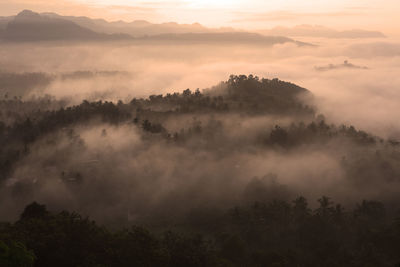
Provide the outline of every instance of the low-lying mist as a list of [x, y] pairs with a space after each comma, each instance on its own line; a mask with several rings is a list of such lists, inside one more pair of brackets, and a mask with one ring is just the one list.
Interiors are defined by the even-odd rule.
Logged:
[[[176, 45], [168, 44], [134, 45], [125, 43], [97, 45], [93, 44], [68, 44], [47, 43], [2, 45], [0, 75], [2, 79], [0, 89], [3, 94], [22, 96], [26, 98], [48, 94], [68, 101], [72, 104], [79, 104], [83, 99], [92, 100], [121, 100], [128, 101], [133, 97], [144, 97], [153, 94], [181, 91], [187, 88], [200, 89], [211, 87], [231, 74], [252, 73], [261, 77], [278, 78], [296, 83], [308, 89], [314, 94], [319, 111], [335, 123], [351, 123], [361, 128], [385, 137], [398, 138], [400, 132], [396, 118], [400, 83], [397, 73], [400, 66], [397, 59], [400, 46], [397, 41], [389, 39], [385, 42], [368, 39], [364, 41], [311, 39], [318, 46], [313, 47], [284, 44], [271, 46], [219, 45]], [[366, 68], [341, 68], [320, 72], [315, 69], [319, 66], [341, 64], [348, 59], [352, 64]], [[6, 82], [7, 76], [3, 73], [18, 73], [17, 82]], [[87, 75], [74, 75], [77, 73], [87, 73]]]
[[[33, 115], [37, 109], [51, 112], [87, 101], [113, 101], [118, 110], [127, 110], [129, 118], [117, 123], [107, 122], [94, 116], [83, 123], [74, 122], [41, 135], [23, 148], [25, 155], [17, 161], [0, 189], [0, 216], [5, 219], [16, 219], [22, 207], [35, 200], [48, 205], [51, 210], [67, 209], [77, 211], [109, 224], [144, 223], [154, 222], [153, 218], [167, 218], [171, 221], [195, 208], [227, 208], [239, 203], [278, 198], [291, 199], [301, 194], [313, 200], [325, 194], [345, 203], [353, 203], [363, 199], [378, 199], [390, 204], [398, 201], [399, 165], [399, 148], [395, 144], [400, 136], [400, 127], [398, 123], [400, 91], [398, 52], [399, 44], [394, 42], [376, 44], [374, 40], [353, 41], [341, 40], [318, 43], [316, 47], [301, 47], [291, 44], [276, 45], [272, 47], [199, 45], [83, 45], [47, 44], [3, 45], [0, 54], [2, 118], [9, 118], [8, 124], [24, 120], [28, 115], [41, 121], [43, 114]], [[215, 112], [211, 111], [185, 112], [161, 105], [131, 107], [131, 99], [183, 91], [187, 88], [209, 89], [233, 73], [252, 73], [264, 78], [275, 78], [292, 82], [311, 91], [312, 96], [302, 97], [302, 104], [315, 108], [314, 115], [270, 114], [256, 112], [244, 113], [233, 111]], [[7, 102], [35, 103], [39, 100], [43, 102], [40, 107], [27, 108], [17, 116], [18, 110], [11, 112]], [[335, 68], [321, 72], [316, 70], [315, 66], [342, 65], [345, 60], [363, 68]], [[357, 142], [365, 135], [352, 128], [341, 128], [341, 124], [352, 125], [371, 134], [364, 139], [377, 138], [372, 144]], [[379, 52], [384, 44], [392, 47], [390, 55]], [[146, 120], [154, 125], [147, 126]]]

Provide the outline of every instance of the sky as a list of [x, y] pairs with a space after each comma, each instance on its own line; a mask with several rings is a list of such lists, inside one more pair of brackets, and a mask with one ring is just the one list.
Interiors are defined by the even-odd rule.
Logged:
[[103, 18], [109, 20], [123, 20], [127, 21], [138, 20], [147, 20], [151, 22], [158, 23], [174, 21], [180, 23], [193, 23], [197, 22], [210, 27], [223, 27], [228, 26], [245, 29], [258, 29], [269, 28], [281, 25], [286, 26], [291, 26], [303, 24], [321, 25], [344, 30], [358, 28], [373, 30], [379, 30], [389, 34], [400, 32], [400, 20], [398, 16], [400, 9], [400, 0], [279, 0], [169, 0], [165, 1], [153, 0], [149, 1], [141, 0], [6, 0], [0, 0], [0, 16], [6, 16], [13, 15], [24, 9], [30, 9], [37, 12], [54, 12], [64, 15], [86, 16], [94, 18]]

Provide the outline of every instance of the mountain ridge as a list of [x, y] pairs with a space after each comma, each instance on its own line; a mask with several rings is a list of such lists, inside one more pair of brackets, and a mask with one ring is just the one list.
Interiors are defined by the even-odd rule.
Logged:
[[[154, 34], [154, 31], [147, 32], [148, 26], [148, 22], [144, 21], [140, 21], [132, 22], [140, 25], [144, 34], [139, 37], [128, 34], [123, 29], [127, 24], [124, 22], [113, 22], [114, 24], [123, 25], [121, 31], [117, 31], [118, 25], [112, 32], [96, 31], [92, 30], [100, 24], [109, 25], [111, 24], [103, 19], [93, 20], [86, 17], [71, 17], [75, 20], [80, 19], [81, 25], [73, 21], [65, 19], [69, 17], [60, 16], [54, 13], [39, 14], [30, 10], [24, 10], [9, 20], [2, 31], [0, 27], [0, 38], [6, 41], [18, 42], [37, 41], [117, 41], [121, 40], [128, 41], [151, 42], [200, 43], [248, 44], [265, 45], [270, 45], [288, 43], [293, 43], [297, 45], [310, 45], [306, 43], [296, 41], [290, 38], [278, 36], [265, 36], [257, 33], [233, 31], [225, 32], [211, 31], [203, 30], [208, 29], [197, 23], [188, 25], [202, 30], [193, 32], [185, 30], [188, 26], [174, 23], [159, 24], [170, 28], [167, 29], [183, 27], [185, 28], [178, 31], [170, 30], [164, 33]], [[92, 24], [89, 28], [82, 26], [83, 21], [87, 25]]]
[[54, 13], [41, 13], [41, 15], [49, 17], [66, 19], [74, 22], [81, 26], [86, 27], [92, 30], [109, 34], [116, 33], [121, 33], [128, 34], [135, 37], [140, 37], [146, 35], [157, 35], [167, 33], [195, 33], [218, 32], [232, 32], [241, 31], [230, 27], [215, 28], [208, 28], [196, 22], [191, 24], [180, 24], [176, 22], [168, 22], [157, 24], [152, 23], [145, 20], [136, 20], [128, 22], [120, 20], [118, 21], [107, 21], [104, 19], [94, 19], [84, 16], [64, 16]]
[[340, 31], [328, 27], [317, 25], [312, 25], [305, 24], [292, 27], [288, 27], [278, 26], [271, 29], [258, 31], [263, 34], [272, 35], [283, 35], [291, 37], [311, 37], [332, 38], [341, 39], [346, 38], [351, 39], [374, 38], [387, 38], [383, 33], [379, 31], [375, 31], [358, 29], [344, 30]]
[[3, 39], [10, 41], [42, 41], [65, 40], [104, 40], [127, 39], [131, 38], [131, 36], [119, 34], [106, 34], [95, 32], [89, 29], [80, 26], [73, 22], [67, 20], [47, 17], [42, 16], [38, 13], [28, 10], [24, 10], [10, 20], [7, 24], [3, 31]]

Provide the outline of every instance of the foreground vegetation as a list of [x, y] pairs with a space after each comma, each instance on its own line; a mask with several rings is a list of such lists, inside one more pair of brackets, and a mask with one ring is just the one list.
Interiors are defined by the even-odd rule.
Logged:
[[44, 205], [33, 203], [27, 206], [18, 221], [12, 224], [2, 224], [0, 230], [0, 262], [5, 266], [233, 266], [397, 266], [400, 262], [400, 227], [399, 218], [395, 219], [386, 216], [385, 209], [382, 203], [371, 201], [362, 201], [353, 210], [347, 211], [339, 204], [334, 204], [328, 197], [322, 197], [317, 208], [311, 211], [305, 198], [299, 197], [291, 203], [276, 200], [268, 203], [257, 202], [250, 205], [235, 207], [227, 211], [199, 212], [190, 216], [173, 232], [153, 233], [142, 227], [133, 226], [128, 229], [111, 231], [78, 214], [65, 211], [59, 213], [49, 212]]

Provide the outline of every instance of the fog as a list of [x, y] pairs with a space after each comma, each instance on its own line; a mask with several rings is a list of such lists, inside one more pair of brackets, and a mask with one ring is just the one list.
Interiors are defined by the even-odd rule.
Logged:
[[[251, 73], [266, 78], [277, 78], [295, 83], [310, 90], [316, 97], [315, 103], [320, 111], [331, 121], [337, 123], [349, 123], [368, 131], [386, 137], [398, 138], [399, 128], [397, 118], [400, 80], [397, 75], [399, 68], [400, 42], [390, 39], [384, 42], [369, 39], [361, 41], [314, 39], [310, 40], [318, 47], [300, 47], [294, 44], [285, 44], [269, 47], [234, 45], [152, 45], [112, 44], [100, 46], [91, 44], [84, 45], [56, 44], [3, 45], [0, 52], [1, 72], [32, 73], [39, 72], [54, 76], [49, 84], [39, 84], [28, 89], [24, 97], [47, 94], [68, 100], [75, 104], [85, 99], [91, 100], [102, 99], [129, 101], [133, 97], [144, 97], [153, 94], [181, 91], [187, 88], [208, 88], [226, 79], [231, 74]], [[69, 79], [59, 79], [64, 74], [77, 71], [117, 71], [116, 75], [94, 75], [88, 77]], [[347, 60], [359, 68], [338, 68], [319, 73], [315, 68], [319, 66], [339, 65]], [[6, 92], [8, 88], [1, 88], [1, 92]]]
[[[375, 176], [360, 189], [360, 182], [348, 180], [342, 158], [359, 158], [372, 156], [380, 150], [385, 150], [385, 144], [364, 148], [340, 138], [321, 144], [303, 145], [289, 151], [278, 148], [265, 149], [256, 142], [261, 134], [268, 136], [275, 125], [287, 127], [302, 120], [309, 124], [314, 118], [302, 119], [292, 116], [217, 114], [189, 115], [169, 117], [161, 123], [171, 133], [187, 129], [197, 120], [201, 121], [202, 127], [215, 132], [211, 135], [204, 134], [200, 139], [192, 138], [183, 145], [173, 145], [164, 140], [144, 135], [142, 129], [131, 123], [115, 126], [93, 119], [85, 125], [73, 125], [43, 136], [30, 146], [28, 155], [17, 162], [11, 175], [0, 190], [1, 199], [0, 216], [14, 220], [23, 206], [34, 200], [47, 204], [50, 208], [75, 210], [109, 224], [128, 221], [147, 222], [158, 216], [182, 216], [191, 209], [201, 207], [225, 208], [258, 197], [271, 199], [280, 194], [287, 199], [302, 194], [313, 200], [324, 194], [346, 203], [351, 203], [368, 198], [392, 201], [398, 193], [398, 182], [377, 182]], [[305, 103], [315, 107], [318, 114], [324, 114], [327, 123], [353, 125], [357, 128], [386, 139], [400, 140], [399, 110], [400, 88], [400, 42], [389, 38], [379, 42], [373, 39], [354, 40], [350, 39], [315, 39], [303, 40], [316, 46], [300, 46], [289, 43], [270, 46], [193, 44], [189, 45], [116, 43], [99, 45], [91, 43], [82, 44], [56, 43], [0, 44], [0, 71], [3, 77], [16, 80], [8, 83], [2, 80], [1, 97], [20, 96], [26, 101], [50, 95], [64, 107], [79, 104], [84, 100], [94, 101], [101, 100], [130, 102], [131, 98], [178, 92], [188, 89], [207, 89], [227, 79], [230, 74], [252, 74], [267, 78], [276, 78], [294, 83], [311, 91], [314, 97], [306, 97]], [[360, 68], [331, 68], [325, 71], [318, 71], [317, 66], [340, 65], [347, 60]], [[265, 185], [265, 190], [258, 194], [253, 192], [251, 185], [258, 182]], [[216, 121], [223, 126], [214, 131], [211, 124]], [[57, 109], [58, 105], [44, 108]], [[17, 74], [12, 78], [4, 74]]]
[[[204, 130], [202, 136], [195, 135], [182, 144], [177, 145], [158, 138], [144, 135], [141, 128], [131, 124], [112, 126], [95, 120], [88, 124], [65, 129], [46, 135], [31, 146], [29, 155], [18, 162], [13, 173], [1, 190], [2, 204], [0, 211], [4, 218], [12, 219], [17, 217], [22, 207], [33, 200], [45, 203], [53, 210], [68, 209], [80, 212], [108, 225], [125, 225], [132, 222], [149, 224], [170, 223], [178, 221], [192, 210], [204, 208], [225, 209], [239, 203], [255, 201], [267, 201], [276, 198], [289, 200], [301, 195], [315, 200], [326, 193], [337, 201], [350, 205], [362, 199], [379, 199], [390, 204], [398, 198], [398, 180], [391, 180], [394, 174], [377, 173], [370, 176], [354, 177], [349, 176], [343, 162], [347, 158], [350, 165], [372, 159], [377, 161], [367, 167], [374, 171], [387, 158], [384, 145], [362, 147], [340, 137], [322, 144], [314, 143], [289, 150], [265, 147], [262, 143], [253, 141], [267, 136], [276, 124], [287, 126], [297, 119], [265, 116], [255, 117], [218, 115], [192, 118], [187, 116], [175, 117], [164, 124], [171, 133], [176, 129], [187, 129], [200, 121]], [[381, 159], [375, 157], [376, 151], [382, 151]], [[221, 122], [220, 128], [212, 122]]]

